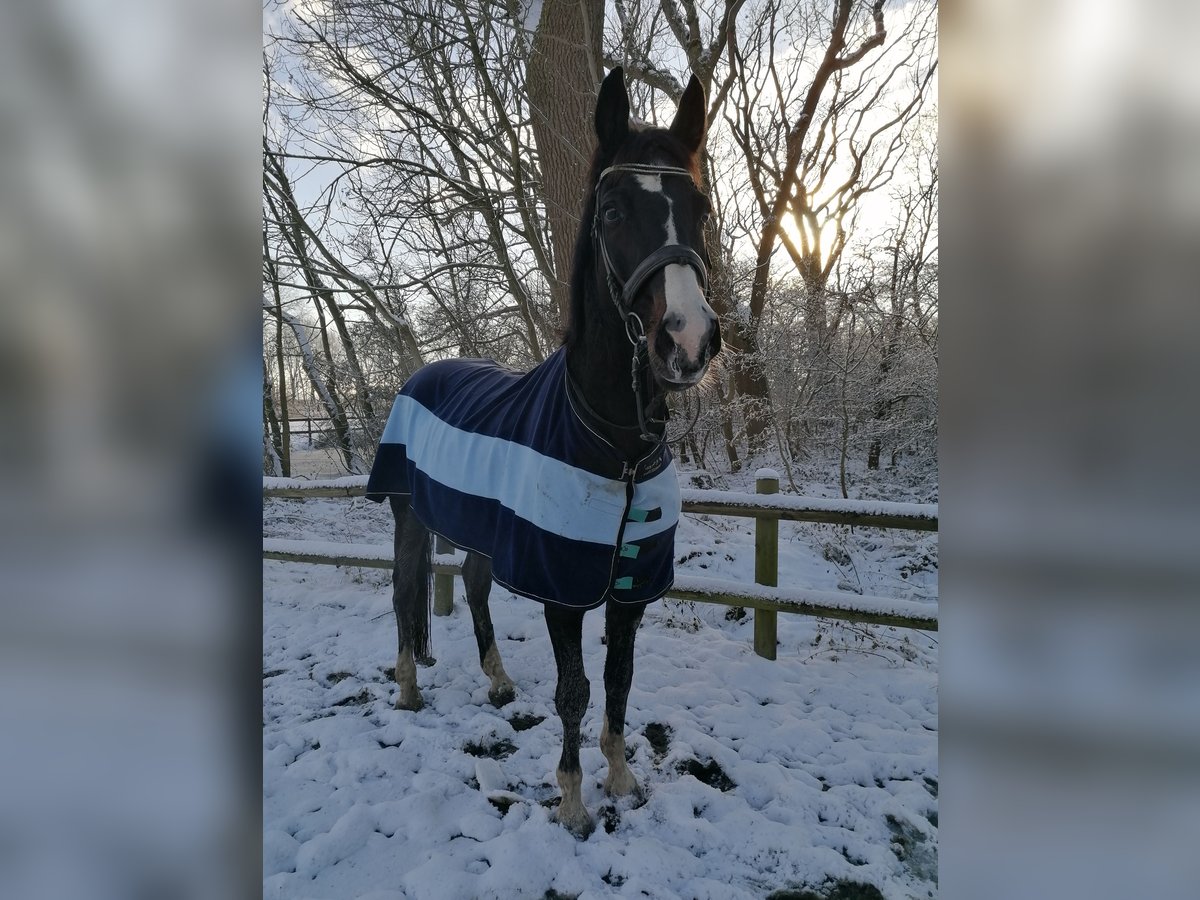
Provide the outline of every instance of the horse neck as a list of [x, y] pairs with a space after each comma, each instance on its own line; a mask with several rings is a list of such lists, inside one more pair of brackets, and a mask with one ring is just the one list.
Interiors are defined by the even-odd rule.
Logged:
[[[567, 366], [572, 379], [588, 406], [603, 419], [619, 427], [614, 428], [598, 425], [603, 434], [628, 460], [640, 459], [650, 451], [652, 445], [640, 436], [637, 402], [631, 379], [633, 348], [625, 332], [625, 327], [608, 295], [607, 286], [597, 278], [585, 280], [587, 294], [575, 308], [583, 310], [583, 328], [572, 328], [572, 339], [567, 348]], [[642, 397], [647, 417], [663, 418], [663, 393], [647, 370], [642, 375]]]

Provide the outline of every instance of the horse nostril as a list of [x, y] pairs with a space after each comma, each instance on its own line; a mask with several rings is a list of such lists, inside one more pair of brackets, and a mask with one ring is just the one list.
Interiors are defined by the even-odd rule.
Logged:
[[669, 332], [677, 332], [683, 329], [685, 325], [684, 317], [678, 311], [668, 311], [662, 321], [663, 327]]

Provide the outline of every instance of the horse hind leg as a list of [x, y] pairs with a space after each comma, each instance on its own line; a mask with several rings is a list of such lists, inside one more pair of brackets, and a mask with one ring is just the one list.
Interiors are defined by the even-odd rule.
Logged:
[[610, 767], [603, 788], [609, 796], [625, 796], [639, 793], [639, 788], [625, 758], [624, 730], [628, 696], [632, 680], [635, 636], [645, 608], [641, 605], [626, 606], [609, 601], [606, 610], [607, 652], [604, 674], [606, 698], [604, 719], [600, 737], [600, 747]]
[[393, 606], [396, 618], [398, 646], [395, 676], [399, 691], [395, 704], [396, 709], [415, 711], [424, 706], [416, 675], [416, 659], [425, 660], [429, 654], [431, 556], [430, 534], [411, 512], [406, 499], [392, 497], [391, 505], [395, 520], [393, 579]]
[[583, 804], [581, 794], [582, 777], [579, 758], [580, 725], [588, 703], [590, 691], [583, 664], [582, 651], [583, 611], [558, 608], [546, 604], [545, 613], [554, 652], [558, 675], [555, 700], [563, 731], [563, 748], [556, 775], [562, 794], [562, 799], [555, 816], [557, 821], [577, 836], [586, 837], [594, 828], [594, 822]]
[[491, 582], [491, 562], [487, 557], [476, 553], [468, 552], [463, 567], [462, 573], [468, 605], [471, 611], [481, 667], [490, 680], [489, 699], [494, 706], [501, 707], [515, 699], [515, 686], [504, 669], [496, 643], [488, 604]]

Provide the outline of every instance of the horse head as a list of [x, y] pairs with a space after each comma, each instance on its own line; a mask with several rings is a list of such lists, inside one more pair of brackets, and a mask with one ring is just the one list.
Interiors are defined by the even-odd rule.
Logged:
[[664, 390], [683, 390], [698, 383], [721, 348], [719, 320], [706, 299], [709, 263], [703, 232], [712, 207], [700, 187], [699, 157], [706, 137], [706, 104], [702, 85], [693, 74], [682, 96], [669, 129], [632, 124], [622, 69], [617, 67], [603, 80], [594, 117], [598, 142], [592, 235], [599, 252], [598, 270], [605, 283], [601, 293], [610, 295], [625, 323], [626, 332], [635, 344], [644, 335], [651, 375]]

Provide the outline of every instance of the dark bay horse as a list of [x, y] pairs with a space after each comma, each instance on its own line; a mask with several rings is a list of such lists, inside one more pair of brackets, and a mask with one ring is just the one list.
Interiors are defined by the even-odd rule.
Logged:
[[632, 124], [622, 69], [616, 68], [601, 85], [595, 115], [597, 143], [572, 270], [570, 322], [561, 348], [533, 371], [521, 375], [482, 360], [448, 360], [428, 365], [413, 376], [396, 399], [368, 485], [369, 498], [390, 501], [396, 522], [393, 601], [398, 629], [397, 708], [417, 711], [423, 704], [414, 664], [428, 656], [431, 531], [467, 550], [462, 573], [490, 699], [501, 706], [516, 696], [497, 649], [487, 601], [491, 582], [542, 602], [557, 668], [556, 708], [563, 727], [563, 749], [556, 776], [563, 796], [555, 818], [578, 836], [591, 832], [594, 823], [581, 801], [580, 726], [590, 695], [580, 647], [584, 612], [606, 606], [605, 708], [600, 744], [610, 768], [603, 788], [615, 797], [639, 790], [625, 759], [624, 723], [632, 675], [635, 634], [646, 604], [662, 596], [672, 584], [674, 532], [680, 509], [678, 481], [664, 438], [667, 394], [699, 383], [721, 346], [719, 323], [706, 298], [708, 260], [702, 234], [710, 203], [700, 190], [698, 159], [705, 137], [705, 97], [693, 75], [668, 130]]

